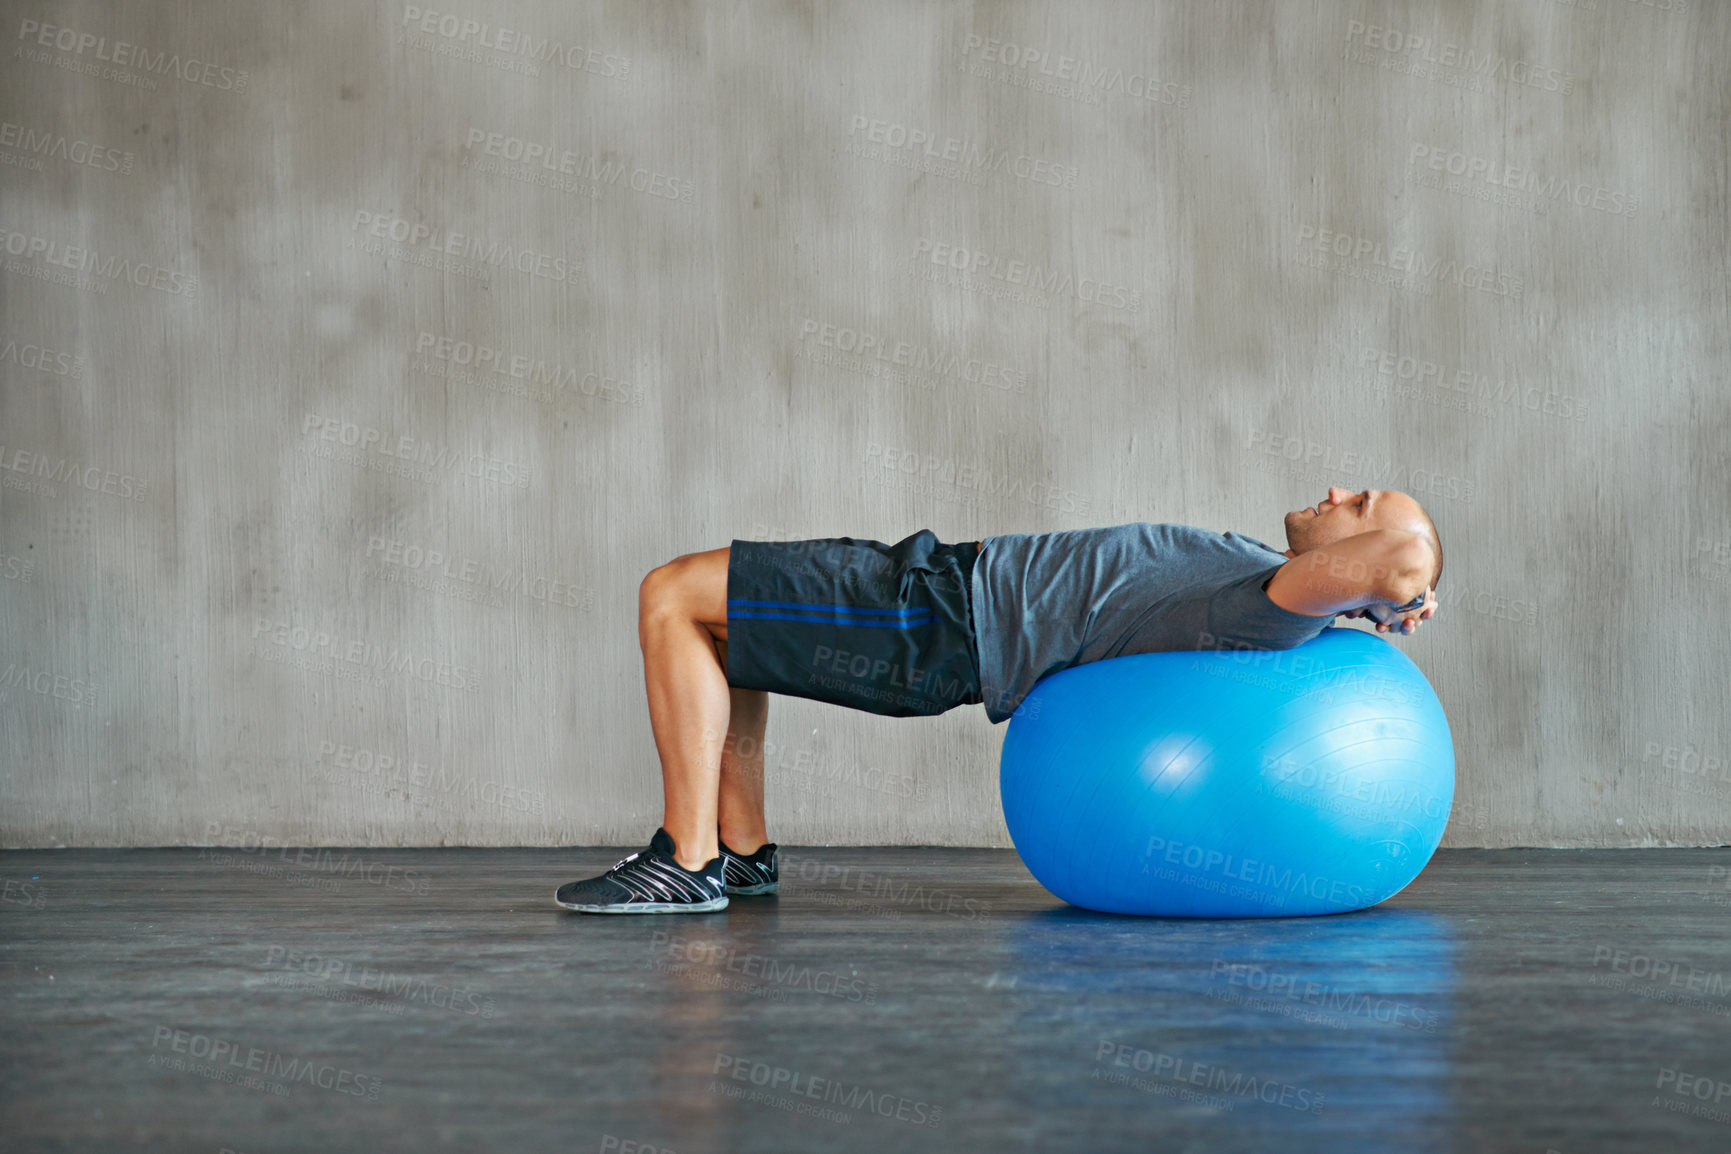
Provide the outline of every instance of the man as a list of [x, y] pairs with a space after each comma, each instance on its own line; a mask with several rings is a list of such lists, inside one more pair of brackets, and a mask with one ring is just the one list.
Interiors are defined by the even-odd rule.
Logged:
[[1331, 489], [1319, 505], [1285, 514], [1285, 552], [1247, 537], [1173, 524], [1136, 523], [1107, 528], [987, 537], [984, 541], [945, 546], [926, 530], [893, 545], [845, 538], [787, 542], [747, 542], [680, 557], [649, 572], [640, 589], [639, 630], [651, 722], [663, 772], [665, 819], [649, 845], [600, 876], [560, 886], [555, 901], [567, 909], [596, 913], [707, 912], [726, 908], [728, 897], [775, 892], [778, 856], [764, 823], [762, 755], [769, 692], [800, 696], [893, 716], [930, 716], [962, 704], [981, 703], [993, 724], [1008, 720], [1040, 678], [1072, 665], [1133, 653], [1224, 648], [1286, 649], [1311, 639], [1340, 615], [1374, 620], [1377, 629], [1409, 635], [1434, 614], [1443, 553], [1434, 525], [1414, 498], [1397, 491]]

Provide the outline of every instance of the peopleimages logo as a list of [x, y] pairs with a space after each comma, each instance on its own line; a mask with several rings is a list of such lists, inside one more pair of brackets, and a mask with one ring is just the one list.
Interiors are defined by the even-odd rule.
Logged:
[[[319, 742], [314, 761], [345, 771], [353, 779], [380, 786], [379, 792], [389, 792], [412, 800], [445, 799], [464, 807], [479, 803], [541, 816], [547, 811], [547, 797], [543, 792], [455, 773], [442, 764], [436, 768], [416, 758], [339, 743], [327, 739]], [[436, 791], [431, 793], [412, 793], [411, 788]]]
[[[530, 387], [524, 391], [535, 399], [551, 401], [561, 396], [578, 394], [623, 404], [643, 405], [646, 393], [645, 385], [515, 351], [421, 330], [417, 335], [413, 352], [423, 360], [416, 367], [428, 372], [428, 360], [440, 362], [447, 368], [431, 374], [449, 377], [457, 376], [469, 383], [483, 380], [482, 374], [502, 376]], [[473, 374], [463, 375], [465, 370], [473, 370]]]
[[1118, 93], [1140, 100], [1189, 108], [1193, 88], [1145, 73], [1096, 64], [1087, 59], [1036, 46], [1025, 45], [968, 34], [963, 42], [961, 57], [1003, 69], [1004, 79], [1016, 78], [1018, 86], [1081, 98], [1090, 103], [1098, 103], [1101, 94]]
[[[274, 856], [283, 863], [301, 868], [301, 876], [340, 875], [342, 880], [355, 880], [393, 890], [401, 890], [424, 896], [429, 892], [430, 875], [422, 871], [348, 853], [333, 854], [331, 850], [285, 845], [272, 836], [247, 827], [236, 827], [213, 821], [205, 823], [205, 839], [212, 844], [201, 848], [198, 859], [215, 861], [225, 866], [239, 863], [236, 854], [259, 855], [256, 870], [250, 863], [246, 866], [250, 871], [288, 877], [290, 872], [277, 867], [263, 865], [267, 851], [276, 851]], [[216, 850], [234, 850], [226, 855]]]
[[1554, 177], [1542, 178], [1533, 170], [1458, 151], [1416, 142], [1409, 151], [1409, 164], [1415, 168], [1481, 182], [1493, 187], [1530, 193], [1553, 202], [1563, 199], [1581, 208], [1589, 208], [1621, 216], [1635, 216], [1640, 206], [1640, 198], [1627, 192]]
[[46, 268], [91, 275], [95, 279], [89, 283], [79, 282], [76, 287], [100, 287], [98, 291], [105, 291], [107, 283], [118, 283], [190, 298], [198, 294], [198, 277], [177, 270], [89, 248], [0, 226], [0, 252], [29, 261], [40, 260]]
[[89, 680], [10, 662], [0, 670], [0, 700], [4, 700], [11, 689], [22, 689], [40, 696], [63, 702], [77, 708], [87, 705], [94, 707], [97, 703], [97, 686]]
[[[1363, 50], [1368, 49], [1385, 53], [1384, 62], [1398, 62], [1402, 67], [1394, 70], [1410, 71], [1425, 78], [1471, 80], [1473, 90], [1483, 90], [1487, 80], [1570, 95], [1576, 89], [1573, 73], [1486, 51], [1480, 51], [1434, 37], [1350, 19], [1346, 37], [1348, 59], [1356, 63], [1379, 63]], [[1443, 74], [1435, 77], [1424, 72], [1427, 65], [1431, 72]]]
[[1492, 402], [1503, 411], [1523, 411], [1552, 416], [1567, 421], [1586, 421], [1588, 404], [1584, 399], [1560, 392], [1554, 384], [1542, 388], [1421, 357], [1375, 347], [1366, 347], [1359, 352], [1360, 367], [1374, 366], [1377, 373], [1411, 385], [1416, 389], [1428, 389], [1457, 394], [1485, 404], [1487, 413]]
[[1422, 251], [1401, 245], [1389, 245], [1370, 236], [1339, 231], [1306, 223], [1299, 226], [1295, 237], [1301, 263], [1326, 271], [1336, 271], [1432, 296], [1436, 284], [1442, 283], [1510, 299], [1523, 297], [1526, 279], [1493, 264], [1481, 264], [1429, 256]]
[[[315, 992], [367, 991], [408, 1004], [416, 1003], [460, 1014], [490, 1018], [498, 1016], [492, 1000], [465, 985], [455, 986], [418, 976], [377, 969], [371, 966], [294, 947], [273, 944], [268, 947], [265, 967], [316, 978]], [[349, 987], [349, 991], [336, 990], [338, 986]]]
[[943, 1111], [941, 1106], [864, 1086], [816, 1076], [744, 1057], [722, 1053], [715, 1056], [712, 1072], [715, 1080], [728, 1079], [761, 1087], [772, 1093], [784, 1093], [794, 1100], [807, 1099], [930, 1128], [939, 1126]]
[[1048, 267], [1039, 263], [984, 250], [922, 237], [916, 241], [913, 262], [915, 268], [924, 265], [962, 275], [968, 284], [1000, 284], [1026, 288], [1038, 298], [1067, 296], [1082, 302], [1133, 312], [1141, 311], [1145, 302], [1139, 290]]
[[877, 988], [857, 974], [841, 974], [835, 970], [816, 968], [797, 962], [784, 962], [772, 956], [743, 951], [725, 942], [675, 936], [665, 931], [656, 931], [651, 938], [652, 951], [658, 962], [662, 957], [686, 964], [715, 967], [785, 989], [806, 991], [862, 1004], [874, 1004], [877, 999]]
[[1681, 775], [1731, 785], [1731, 761], [1724, 755], [1705, 754], [1691, 743], [1678, 747], [1650, 740], [1645, 746], [1641, 762], [1643, 769], [1650, 770], [1657, 766]]
[[1314, 791], [1341, 801], [1362, 803], [1364, 815], [1387, 820], [1397, 816], [1413, 821], [1446, 819], [1452, 798], [1410, 787], [1410, 782], [1380, 778], [1368, 767], [1341, 768], [1322, 766], [1286, 755], [1274, 755], [1264, 759], [1258, 791], [1293, 797], [1307, 791]]
[[400, 435], [338, 417], [308, 412], [303, 417], [302, 434], [312, 440], [332, 443], [356, 451], [347, 462], [365, 467], [386, 463], [392, 467], [383, 470], [430, 483], [441, 475], [457, 474], [514, 488], [528, 488], [532, 474], [532, 467], [474, 451], [466, 452], [406, 434]]
[[25, 19], [21, 22], [17, 40], [79, 56], [89, 52], [93, 60], [113, 65], [117, 68], [162, 76], [172, 76], [189, 83], [238, 93], [247, 90], [248, 71], [229, 68], [200, 58], [196, 55], [165, 52], [152, 52], [145, 47], [71, 28]]
[[647, 196], [687, 204], [694, 204], [695, 186], [693, 181], [637, 166], [631, 167], [613, 160], [610, 148], [601, 154], [583, 155], [548, 141], [537, 141], [471, 126], [466, 132], [464, 166], [481, 169], [486, 159], [518, 165], [547, 174], [591, 180], [602, 186], [622, 186]]
[[817, 889], [805, 891], [802, 896], [810, 900], [822, 889], [848, 892], [884, 904], [921, 909], [967, 920], [981, 920], [990, 913], [989, 905], [978, 900], [952, 891], [935, 888], [929, 890], [922, 884], [868, 870], [802, 858], [794, 868], [783, 871], [793, 874], [798, 880], [812, 882]]
[[1731, 994], [1731, 978], [1723, 971], [1707, 971], [1680, 959], [1654, 956], [1608, 945], [1597, 945], [1594, 950], [1592, 965], [1596, 970], [1603, 964], [1610, 973], [1682, 989], [1690, 994], [1699, 994], [1714, 998], [1723, 998]]
[[1297, 894], [1334, 903], [1349, 902], [1368, 905], [1374, 896], [1366, 887], [1311, 874], [1304, 870], [1225, 852], [1208, 846], [1171, 840], [1154, 834], [1147, 839], [1142, 874], [1216, 892], [1227, 892], [1260, 899], [1268, 904], [1283, 906]]
[[1655, 1089], [1669, 1091], [1670, 1098], [1657, 1094], [1649, 1105], [1677, 1113], [1685, 1113], [1723, 1124], [1731, 1122], [1731, 1105], [1726, 1102], [1731, 1096], [1731, 1082], [1711, 1075], [1698, 1074], [1663, 1065], [1658, 1070]]
[[[874, 376], [891, 375], [898, 369], [926, 388], [942, 378], [1017, 393], [1029, 392], [1029, 373], [988, 359], [895, 338], [883, 334], [805, 317], [800, 324], [801, 349], [813, 362], [829, 364]], [[840, 357], [825, 357], [815, 350], [806, 352], [807, 344], [836, 352]]]
[[9, 121], [0, 121], [0, 148], [16, 148], [29, 157], [55, 159], [75, 165], [126, 175], [132, 172], [135, 157], [133, 153], [95, 144], [89, 141], [46, 130], [41, 130]]
[[307, 667], [316, 672], [333, 673], [337, 667], [345, 666], [354, 671], [398, 674], [461, 691], [477, 690], [482, 676], [479, 669], [355, 637], [347, 638], [329, 631], [313, 629], [289, 622], [255, 616], [251, 637], [283, 651], [302, 654], [314, 659]]
[[[1096, 1068], [1090, 1078], [1157, 1092], [1193, 1086], [1222, 1099], [1207, 1105], [1223, 1105], [1228, 1110], [1241, 1101], [1253, 1101], [1320, 1115], [1325, 1109], [1326, 1095], [1309, 1088], [1243, 1072], [1220, 1064], [1200, 1062], [1178, 1055], [1136, 1047], [1108, 1039], [1100, 1039], [1095, 1054]], [[1101, 1066], [1125, 1068], [1151, 1074], [1153, 1079], [1139, 1080], [1126, 1075], [1103, 1074]]]
[[503, 267], [527, 275], [560, 283], [576, 281], [584, 266], [579, 259], [498, 242], [389, 214], [357, 209], [351, 223], [351, 232], [360, 234], [363, 250], [379, 255], [391, 254], [373, 242], [387, 241], [408, 247], [402, 251], [424, 250], [428, 256], [456, 258], [494, 269]]
[[902, 475], [923, 485], [941, 485], [947, 494], [975, 498], [990, 498], [1008, 503], [1018, 497], [1030, 504], [1068, 513], [1086, 513], [1090, 502], [1088, 496], [1054, 484], [996, 473], [976, 463], [963, 462], [893, 445], [885, 445], [872, 441], [866, 447], [865, 465], [881, 471], [877, 479]]
[[1329, 1024], [1327, 1016], [1356, 1017], [1426, 1033], [1436, 1033], [1440, 1019], [1439, 1013], [1398, 998], [1309, 979], [1299, 975], [1266, 968], [1259, 964], [1213, 959], [1210, 975], [1216, 982], [1224, 981], [1228, 989], [1209, 991], [1209, 997], [1248, 1008], [1267, 1010], [1314, 1024]]
[[266, 1078], [282, 1078], [286, 1083], [305, 1082], [327, 1090], [377, 1101], [382, 1088], [381, 1079], [323, 1063], [304, 1059], [257, 1047], [243, 1046], [230, 1040], [158, 1025], [153, 1032], [152, 1051], [165, 1046], [171, 1053], [182, 1054], [210, 1063], [209, 1067], [187, 1067], [187, 1071], [221, 1076], [217, 1080], [234, 1082], [238, 1071], [248, 1071]]
[[[75, 459], [7, 446], [0, 442], [0, 474], [15, 473], [47, 483], [37, 486], [49, 496], [57, 495], [51, 486], [57, 484], [74, 486], [131, 501], [143, 501], [149, 488], [149, 480], [96, 465], [88, 465]], [[36, 482], [13, 483], [13, 478], [5, 477], [6, 486], [23, 488]]]
[[89, 368], [86, 358], [35, 343], [21, 343], [14, 339], [6, 339], [0, 346], [0, 363], [8, 363], [58, 376], [77, 378], [84, 378]]
[[570, 44], [483, 21], [405, 4], [401, 23], [404, 29], [439, 37], [466, 48], [485, 49], [523, 58], [527, 62], [559, 64], [573, 71], [589, 72], [608, 78], [624, 78], [630, 73], [630, 59], [579, 44]]
[[1076, 188], [1079, 180], [1079, 166], [1057, 163], [1023, 153], [1014, 153], [962, 137], [942, 136], [930, 129], [877, 119], [857, 113], [850, 122], [849, 135], [855, 138], [853, 153], [875, 159], [880, 158], [869, 146], [880, 145], [899, 154], [911, 154], [923, 160], [953, 163], [960, 174], [971, 175], [981, 173], [1008, 174], [1025, 181], [1070, 189]]
[[28, 908], [43, 909], [46, 904], [45, 894], [40, 886], [34, 886], [22, 880], [15, 881], [10, 878], [0, 878], [0, 902], [24, 906]]
[[374, 536], [369, 538], [365, 557], [389, 569], [425, 578], [436, 589], [452, 583], [477, 594], [506, 592], [545, 604], [587, 610], [593, 607], [595, 596], [593, 589], [536, 572], [530, 566], [496, 565], [471, 557], [451, 555], [410, 542]]
[[1332, 484], [1344, 477], [1366, 480], [1374, 487], [1398, 488], [1413, 494], [1471, 502], [1479, 489], [1476, 481], [1420, 467], [1396, 466], [1390, 455], [1343, 449], [1296, 435], [1251, 428], [1245, 451], [1255, 454], [1253, 468], [1308, 481]]

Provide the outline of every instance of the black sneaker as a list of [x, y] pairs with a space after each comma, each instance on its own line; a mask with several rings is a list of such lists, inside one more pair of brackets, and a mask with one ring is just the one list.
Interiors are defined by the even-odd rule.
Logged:
[[589, 913], [699, 913], [723, 910], [728, 904], [721, 856], [708, 861], [700, 871], [687, 871], [674, 860], [675, 843], [665, 829], [658, 829], [647, 849], [630, 854], [600, 876], [568, 883], [556, 890], [555, 901], [562, 908]]
[[778, 889], [778, 869], [777, 844], [767, 843], [750, 855], [742, 855], [732, 850], [723, 842], [718, 842], [723, 863], [726, 892], [730, 895], [748, 896], [775, 893]]

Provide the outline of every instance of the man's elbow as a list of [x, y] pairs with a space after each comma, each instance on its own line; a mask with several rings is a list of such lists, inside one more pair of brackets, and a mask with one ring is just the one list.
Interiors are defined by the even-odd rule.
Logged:
[[1415, 534], [1391, 549], [1382, 566], [1384, 573], [1381, 586], [1378, 590], [1379, 599], [1393, 605], [1402, 605], [1424, 594], [1429, 588], [1429, 579], [1435, 561], [1428, 543]]

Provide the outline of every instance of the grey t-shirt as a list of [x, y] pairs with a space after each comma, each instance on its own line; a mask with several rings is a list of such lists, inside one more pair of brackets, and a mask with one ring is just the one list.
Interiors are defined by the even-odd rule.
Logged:
[[991, 723], [1005, 722], [1040, 678], [1080, 663], [1137, 653], [1205, 649], [1287, 649], [1307, 641], [1332, 623], [1334, 616], [1310, 617], [1282, 609], [1270, 600], [1262, 585], [1288, 560], [1281, 552], [1253, 538], [1177, 524], [1140, 522], [1112, 527], [987, 537], [973, 573], [972, 603], [980, 658], [982, 700]]

